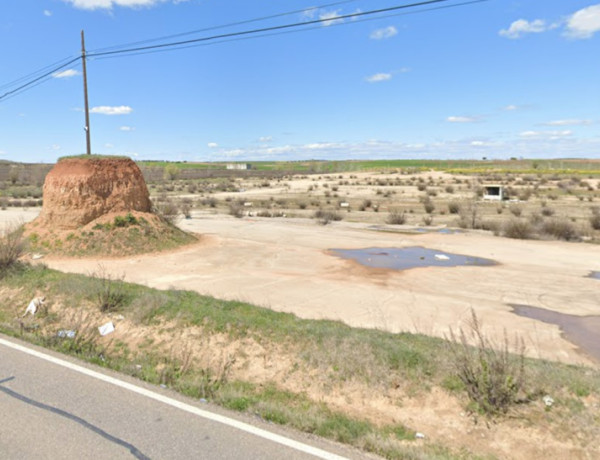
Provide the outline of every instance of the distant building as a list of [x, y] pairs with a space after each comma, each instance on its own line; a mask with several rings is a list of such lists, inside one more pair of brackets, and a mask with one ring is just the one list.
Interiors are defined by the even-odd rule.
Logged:
[[484, 188], [483, 200], [492, 200], [503, 201], [503, 187], [499, 185], [485, 185]]
[[250, 170], [251, 168], [251, 164], [237, 163], [231, 163], [226, 165], [226, 169], [229, 170]]

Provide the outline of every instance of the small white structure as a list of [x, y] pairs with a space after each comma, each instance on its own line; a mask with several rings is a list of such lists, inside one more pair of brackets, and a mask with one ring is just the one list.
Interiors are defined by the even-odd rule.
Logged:
[[251, 168], [251, 164], [239, 163], [231, 163], [226, 165], [226, 169], [229, 170], [250, 170]]
[[484, 190], [483, 200], [490, 200], [503, 201], [503, 187], [500, 185], [484, 185]]

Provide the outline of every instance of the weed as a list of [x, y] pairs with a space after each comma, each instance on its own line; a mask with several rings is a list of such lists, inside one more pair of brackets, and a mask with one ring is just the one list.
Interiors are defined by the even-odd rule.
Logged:
[[110, 275], [104, 267], [100, 266], [95, 272], [90, 274], [90, 277], [96, 280], [95, 285], [93, 287], [92, 296], [101, 312], [108, 312], [117, 310], [125, 304], [129, 298], [124, 289], [124, 275], [117, 277]]
[[9, 225], [0, 234], [0, 277], [9, 269], [19, 263], [19, 258], [24, 254], [25, 248], [25, 241], [23, 237], [23, 226]]
[[391, 225], [402, 225], [406, 223], [406, 216], [405, 211], [401, 211], [398, 209], [391, 209], [386, 219], [386, 223], [390, 224]]
[[[450, 351], [453, 358], [453, 364], [456, 374], [463, 384], [469, 397], [479, 411], [489, 415], [505, 414], [511, 406], [519, 402], [519, 395], [525, 385], [525, 375], [524, 344], [522, 340], [516, 339], [514, 349], [517, 354], [512, 354], [505, 331], [503, 344], [498, 348], [484, 335], [481, 325], [474, 311], [471, 309], [470, 338], [460, 328], [458, 336], [450, 329]], [[470, 340], [475, 342], [474, 346], [469, 344]]]

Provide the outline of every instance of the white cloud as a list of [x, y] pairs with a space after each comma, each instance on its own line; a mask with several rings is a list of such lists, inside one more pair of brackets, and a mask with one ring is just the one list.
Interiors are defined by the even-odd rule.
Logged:
[[[150, 7], [169, 0], [63, 0], [63, 2], [68, 3], [75, 7], [75, 8], [88, 10], [111, 9], [116, 6], [132, 8], [141, 7]], [[180, 3], [187, 0], [172, 0], [174, 4]]]
[[124, 115], [129, 114], [134, 110], [128, 106], [99, 106], [93, 107], [90, 111], [90, 113], [108, 115]]
[[130, 126], [122, 126], [118, 129], [121, 131], [126, 132], [130, 132], [135, 130], [135, 128]]
[[600, 4], [592, 5], [575, 12], [567, 21], [565, 35], [571, 38], [580, 39], [587, 39], [592, 37], [595, 33], [600, 31]]
[[211, 142], [207, 144], [208, 147], [212, 149], [213, 148], [217, 148], [218, 146], [218, 144], [214, 142]]
[[47, 17], [51, 17], [53, 15], [52, 11], [48, 10], [44, 10], [43, 13], [43, 15]]
[[315, 7], [311, 7], [306, 9], [301, 13], [301, 18], [303, 19], [310, 20], [314, 19], [316, 14], [318, 10], [319, 9]]
[[591, 120], [581, 119], [564, 119], [562, 120], [556, 120], [544, 123], [541, 125], [548, 126], [587, 126], [593, 123]]
[[378, 73], [371, 76], [365, 78], [366, 82], [372, 83], [390, 80], [392, 78], [392, 74], [390, 73]]
[[57, 144], [53, 144], [50, 148], [50, 150], [55, 151], [59, 151], [61, 148], [61, 146]]
[[480, 120], [476, 117], [460, 116], [450, 116], [446, 118], [446, 121], [453, 123], [473, 123], [478, 121]]
[[272, 136], [263, 136], [259, 138], [259, 142], [266, 143], [271, 142], [272, 140]]
[[504, 111], [515, 111], [520, 109], [520, 107], [516, 105], [508, 105], [503, 108]]
[[114, 145], [110, 143], [107, 143], [103, 146], [108, 149], [113, 149], [114, 147]]
[[548, 28], [545, 21], [541, 19], [537, 19], [530, 22], [524, 19], [520, 19], [513, 22], [508, 29], [503, 29], [499, 31], [499, 34], [510, 39], [516, 39], [520, 38], [523, 34], [532, 33], [540, 33], [546, 31]]
[[67, 70], [56, 72], [52, 74], [53, 78], [61, 79], [64, 78], [69, 78], [80, 75], [80, 72], [76, 70], [72, 69], [67, 69]]
[[334, 24], [343, 22], [345, 20], [341, 19], [336, 19], [340, 14], [340, 10], [335, 10], [333, 11], [320, 13], [319, 15], [319, 19], [321, 20], [325, 20], [325, 22], [323, 22], [323, 26], [329, 26]]
[[378, 40], [390, 38], [396, 35], [397, 35], [398, 32], [395, 26], [389, 26], [384, 28], [378, 29], [374, 31], [370, 34], [370, 38], [376, 40]]
[[554, 140], [570, 136], [574, 133], [570, 130], [552, 131], [535, 131], [531, 130], [529, 131], [525, 131], [520, 133], [521, 137], [530, 139], [535, 138], [544, 138]]

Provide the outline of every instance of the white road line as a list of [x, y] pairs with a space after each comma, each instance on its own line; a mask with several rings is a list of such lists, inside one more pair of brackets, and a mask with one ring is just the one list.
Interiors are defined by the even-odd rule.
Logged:
[[0, 344], [19, 351], [80, 373], [141, 395], [187, 412], [206, 419], [226, 425], [251, 434], [325, 460], [342, 460], [346, 458], [297, 441], [290, 439], [233, 419], [204, 410], [138, 386], [55, 357], [0, 338]]

